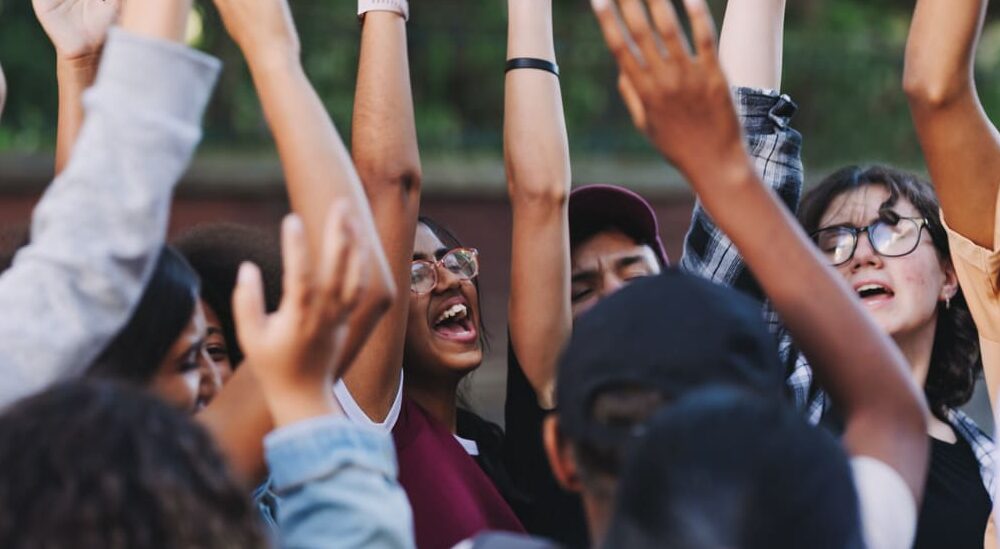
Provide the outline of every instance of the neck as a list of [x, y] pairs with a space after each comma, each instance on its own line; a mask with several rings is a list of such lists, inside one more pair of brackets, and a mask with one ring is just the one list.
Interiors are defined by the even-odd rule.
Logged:
[[925, 385], [931, 362], [937, 321], [936, 317], [926, 325], [913, 332], [892, 336], [895, 342], [907, 360], [914, 380], [921, 388]]
[[427, 380], [419, 378], [419, 376], [408, 375], [404, 377], [406, 385], [405, 389], [409, 397], [411, 398], [436, 420], [447, 426], [452, 433], [457, 432], [457, 382], [446, 382], [440, 379]]
[[585, 513], [592, 547], [602, 547], [611, 521], [611, 510], [612, 504], [611, 499], [593, 495], [584, 490], [581, 497]]
[[[926, 382], [931, 364], [937, 319], [936, 318], [926, 325], [913, 333], [894, 335], [894, 340], [907, 360], [914, 380], [919, 387], [923, 388]], [[928, 434], [934, 438], [951, 443], [957, 442], [956, 435], [951, 426], [932, 415], [928, 419]]]

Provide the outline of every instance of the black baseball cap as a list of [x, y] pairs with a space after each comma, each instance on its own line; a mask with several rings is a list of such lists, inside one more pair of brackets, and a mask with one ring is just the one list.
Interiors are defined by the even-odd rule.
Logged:
[[739, 547], [747, 549], [817, 548], [846, 549], [863, 547], [858, 501], [848, 457], [840, 442], [828, 430], [811, 427], [789, 403], [740, 389], [718, 386], [692, 391], [669, 406], [663, 407], [645, 424], [645, 433], [630, 446], [617, 492], [616, 508], [604, 546], [637, 549], [668, 547]]
[[603, 391], [626, 387], [650, 387], [659, 391], [665, 402], [674, 401], [692, 390], [715, 384], [743, 387], [780, 399], [784, 399], [784, 370], [778, 358], [776, 340], [764, 324], [761, 304], [734, 290], [672, 268], [659, 275], [636, 281], [602, 301], [575, 321], [572, 336], [560, 359], [556, 391], [560, 428], [570, 439], [603, 447], [613, 447], [630, 439], [633, 433], [620, 426], [606, 425], [592, 418], [593, 404]]
[[650, 246], [659, 260], [662, 267], [667, 267], [670, 263], [659, 233], [659, 227], [655, 212], [647, 200], [638, 194], [628, 189], [617, 185], [597, 184], [576, 188], [569, 195], [568, 212], [571, 246], [575, 246], [601, 231], [611, 228], [618, 229], [638, 243]]

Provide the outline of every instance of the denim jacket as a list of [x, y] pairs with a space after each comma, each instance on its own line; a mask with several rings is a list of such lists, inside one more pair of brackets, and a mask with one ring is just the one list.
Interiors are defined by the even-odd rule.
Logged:
[[397, 467], [391, 434], [355, 424], [343, 417], [327, 416], [303, 421], [274, 431], [264, 440], [266, 459], [271, 473], [270, 486], [281, 501], [277, 508], [278, 531], [276, 537], [281, 548], [414, 548], [412, 513], [405, 493], [397, 481]]

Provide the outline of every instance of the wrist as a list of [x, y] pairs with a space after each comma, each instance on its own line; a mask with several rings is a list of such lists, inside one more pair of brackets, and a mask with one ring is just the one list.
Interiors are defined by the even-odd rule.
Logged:
[[277, 387], [272, 383], [262, 383], [264, 395], [276, 427], [281, 427], [312, 418], [334, 415], [343, 415], [343, 411], [332, 392], [332, 384], [324, 380], [302, 387], [295, 387], [289, 386]]
[[57, 78], [61, 89], [71, 85], [75, 88], [85, 89], [94, 83], [96, 77], [100, 59], [100, 52], [92, 54], [69, 58], [61, 56], [57, 56]]
[[741, 141], [723, 150], [718, 154], [710, 158], [697, 162], [693, 165], [685, 165], [677, 166], [699, 194], [703, 194], [703, 189], [716, 190], [730, 189], [735, 186], [739, 186], [753, 180], [755, 176], [755, 168]]

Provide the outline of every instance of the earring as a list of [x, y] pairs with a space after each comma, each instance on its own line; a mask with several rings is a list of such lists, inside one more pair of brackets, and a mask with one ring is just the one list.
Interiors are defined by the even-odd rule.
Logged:
[[951, 297], [946, 297], [945, 300], [946, 305], [946, 309], [950, 309]]

